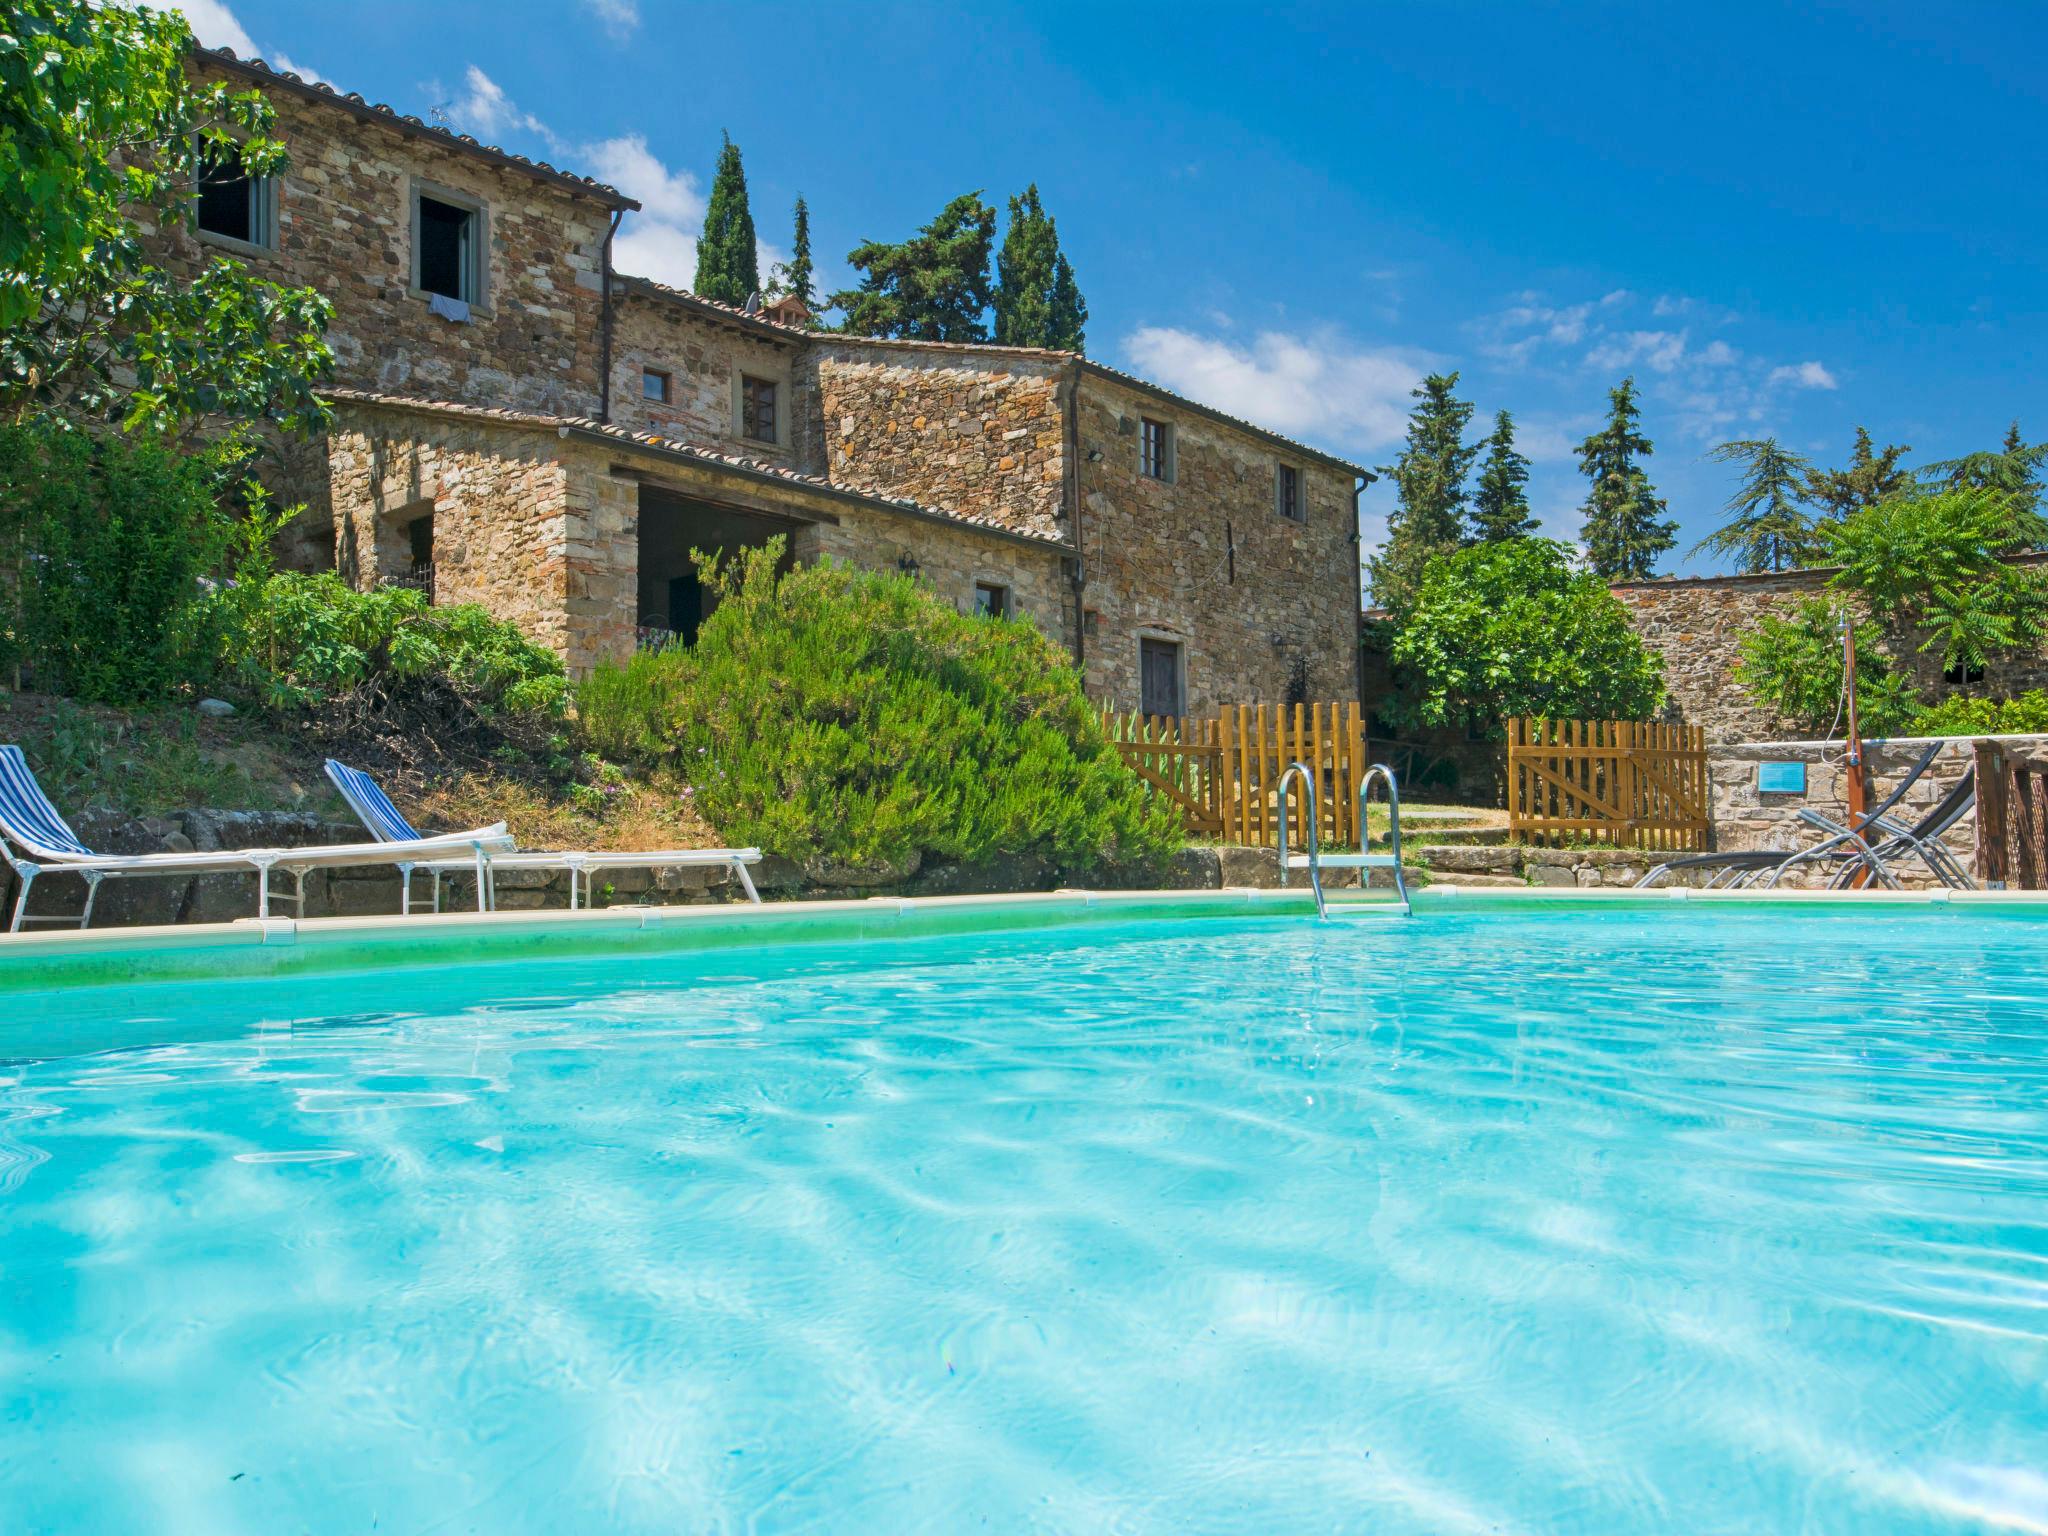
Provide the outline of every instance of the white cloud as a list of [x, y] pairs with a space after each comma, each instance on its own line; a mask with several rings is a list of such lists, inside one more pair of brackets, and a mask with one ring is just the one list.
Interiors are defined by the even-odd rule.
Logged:
[[1287, 434], [1361, 451], [1384, 448], [1403, 439], [1411, 403], [1409, 396], [1430, 361], [1412, 352], [1354, 347], [1331, 335], [1302, 336], [1266, 331], [1245, 346], [1175, 328], [1145, 327], [1128, 336], [1124, 349], [1137, 371], [1204, 404]]
[[1789, 384], [1806, 389], [1835, 390], [1838, 386], [1838, 381], [1831, 371], [1818, 361], [1807, 361], [1794, 365], [1782, 366], [1771, 370], [1768, 381], [1772, 385]]
[[477, 137], [500, 137], [519, 132], [533, 133], [555, 148], [559, 142], [543, 122], [518, 107], [500, 86], [474, 63], [465, 70], [465, 94], [455, 100], [450, 109], [453, 121]]
[[1688, 332], [1648, 331], [1633, 331], [1612, 336], [1587, 352], [1585, 362], [1590, 367], [1610, 371], [1629, 368], [1640, 362], [1659, 373], [1670, 373], [1685, 359]]
[[622, 40], [630, 36], [638, 27], [641, 20], [637, 0], [582, 0], [583, 8], [599, 21], [613, 38]]
[[212, 48], [230, 48], [243, 58], [259, 56], [259, 51], [251, 37], [222, 0], [177, 0], [171, 7], [183, 15], [197, 40], [204, 46]]

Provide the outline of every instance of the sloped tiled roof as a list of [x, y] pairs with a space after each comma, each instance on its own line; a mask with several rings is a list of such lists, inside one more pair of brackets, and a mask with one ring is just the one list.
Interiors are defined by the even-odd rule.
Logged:
[[310, 80], [292, 72], [275, 69], [260, 59], [242, 59], [230, 48], [194, 47], [193, 57], [260, 84], [282, 87], [302, 97], [339, 108], [364, 121], [380, 123], [407, 136], [425, 139], [591, 196], [612, 207], [638, 211], [640, 203], [611, 186], [505, 150], [378, 103], [371, 103], [357, 93], [343, 93], [321, 82]]
[[845, 487], [823, 477], [739, 455], [724, 454], [682, 441], [589, 418], [481, 406], [402, 395], [335, 387], [321, 390], [323, 397], [336, 403], [380, 407], [557, 431], [592, 439], [651, 450], [665, 456], [768, 481], [781, 482], [838, 499], [979, 531], [1010, 541], [1063, 550], [1072, 548], [1063, 538], [1024, 531], [987, 516], [928, 506], [915, 500]]
[[1372, 481], [1379, 477], [1373, 470], [1203, 403], [1133, 374], [1068, 350], [1002, 346], [990, 343], [867, 337], [843, 332], [795, 327], [645, 278], [620, 273], [616, 279], [624, 290], [701, 311], [713, 318], [738, 323], [741, 327], [793, 341], [807, 341], [822, 346], [949, 353], [998, 359], [1017, 358], [1077, 367], [1279, 445], [1301, 455], [1339, 467]]

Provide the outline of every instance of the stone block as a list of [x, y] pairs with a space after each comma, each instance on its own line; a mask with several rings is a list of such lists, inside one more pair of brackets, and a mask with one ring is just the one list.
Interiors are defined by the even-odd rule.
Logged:
[[1526, 869], [1529, 883], [1543, 887], [1570, 888], [1579, 884], [1574, 871], [1568, 867], [1551, 864], [1535, 864]]
[[1274, 848], [1225, 845], [1217, 848], [1220, 885], [1226, 887], [1276, 888], [1280, 885], [1278, 853]]

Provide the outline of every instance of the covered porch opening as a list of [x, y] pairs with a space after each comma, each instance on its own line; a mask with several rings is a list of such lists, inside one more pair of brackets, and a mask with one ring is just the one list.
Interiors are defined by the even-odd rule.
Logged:
[[691, 551], [726, 555], [741, 549], [762, 547], [779, 534], [787, 541], [778, 569], [787, 571], [795, 562], [795, 535], [809, 520], [728, 506], [642, 483], [639, 497], [636, 638], [642, 647], [676, 641], [693, 644], [702, 623], [716, 607], [716, 596], [702, 586]]

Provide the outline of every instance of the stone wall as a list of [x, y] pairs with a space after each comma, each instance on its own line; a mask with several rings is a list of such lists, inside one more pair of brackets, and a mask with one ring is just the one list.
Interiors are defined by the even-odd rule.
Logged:
[[[824, 472], [809, 426], [817, 414], [808, 397], [811, 380], [798, 365], [802, 344], [798, 338], [779, 339], [708, 315], [634, 285], [616, 299], [611, 418], [616, 424], [740, 456]], [[778, 382], [784, 426], [776, 443], [741, 437], [734, 411], [736, 380], [742, 373]], [[670, 400], [660, 403], [643, 398], [643, 370], [652, 368], [670, 375]]]
[[1062, 551], [1056, 547], [1009, 541], [905, 515], [894, 515], [880, 509], [850, 508], [841, 511], [835, 524], [819, 523], [801, 530], [794, 547], [799, 560], [823, 556], [866, 569], [895, 570], [905, 558], [916, 561], [919, 581], [963, 612], [973, 613], [976, 583], [989, 582], [1008, 588], [1013, 615], [1028, 619], [1064, 649], [1070, 646], [1073, 610]]
[[[479, 421], [343, 409], [329, 438], [329, 490], [343, 577], [364, 588], [405, 575], [411, 562], [406, 526], [420, 516], [432, 516], [435, 598], [438, 603], [478, 602], [559, 653], [569, 649], [571, 618], [570, 476], [555, 436], [542, 430]], [[631, 593], [622, 604], [630, 627]]]
[[[1674, 579], [1616, 586], [1613, 592], [1629, 611], [1636, 631], [1663, 659], [1670, 700], [1667, 714], [1705, 727], [1710, 743], [1768, 736], [1782, 726], [1770, 710], [1753, 702], [1734, 678], [1742, 638], [1766, 613], [1787, 616], [1803, 601], [1826, 592], [1832, 568], [1761, 575]], [[2048, 684], [2048, 649], [1994, 660], [1982, 681], [1958, 688], [1944, 680], [1938, 659], [1909, 645], [1889, 650], [1891, 662], [1911, 676], [1922, 694], [1932, 701], [1952, 692], [2003, 698]]]
[[[1715, 850], [1720, 851], [1774, 848], [1792, 850], [1818, 843], [1821, 833], [1799, 820], [1799, 809], [1811, 808], [1841, 824], [1847, 821], [1846, 775], [1841, 742], [1791, 741], [1749, 741], [1715, 746], [1710, 739], [1708, 759]], [[1931, 768], [1908, 793], [1896, 814], [1909, 825], [1937, 803], [1974, 763], [1972, 738], [1949, 738]], [[1865, 744], [1872, 805], [1888, 796], [1933, 741], [1928, 738], [1903, 738]], [[1803, 793], [1765, 793], [1759, 789], [1759, 765], [1764, 762], [1798, 762], [1806, 765], [1806, 787]], [[1944, 839], [1968, 868], [1974, 852], [1975, 817], [1968, 814]], [[1903, 885], [1923, 887], [1937, 883], [1915, 859], [1894, 868]], [[2003, 737], [2034, 752], [2048, 749], [2048, 737]], [[1825, 881], [1807, 879], [1786, 884], [1819, 884]]]
[[[1082, 554], [1085, 564], [1087, 683], [1090, 694], [1133, 709], [1140, 704], [1139, 651], [1141, 636], [1174, 640], [1184, 647], [1186, 706], [1194, 713], [1233, 703], [1352, 699], [1357, 692], [1358, 548], [1350, 475], [1323, 459], [1290, 453], [1267, 440], [1090, 373], [1080, 383], [1078, 416]], [[1140, 417], [1167, 420], [1174, 432], [1173, 475], [1165, 481], [1139, 473]], [[1275, 466], [1284, 461], [1301, 471], [1307, 518], [1297, 524], [1275, 509]]]
[[813, 375], [822, 470], [836, 485], [915, 500], [924, 506], [986, 518], [1019, 532], [1061, 538], [1063, 527], [1064, 455], [1059, 364], [992, 353], [882, 346], [857, 343], [815, 345], [808, 365]]
[[[274, 85], [264, 91], [276, 111], [275, 133], [292, 159], [278, 187], [276, 251], [254, 252], [171, 230], [150, 237], [172, 271], [189, 272], [224, 253], [267, 280], [316, 288], [336, 309], [327, 337], [336, 354], [336, 384], [457, 401], [586, 415], [597, 411], [603, 247], [611, 216], [602, 199], [424, 138], [409, 136]], [[465, 325], [432, 315], [425, 298], [411, 296], [411, 196], [415, 179], [450, 189], [486, 205], [489, 253], [486, 302]]]

